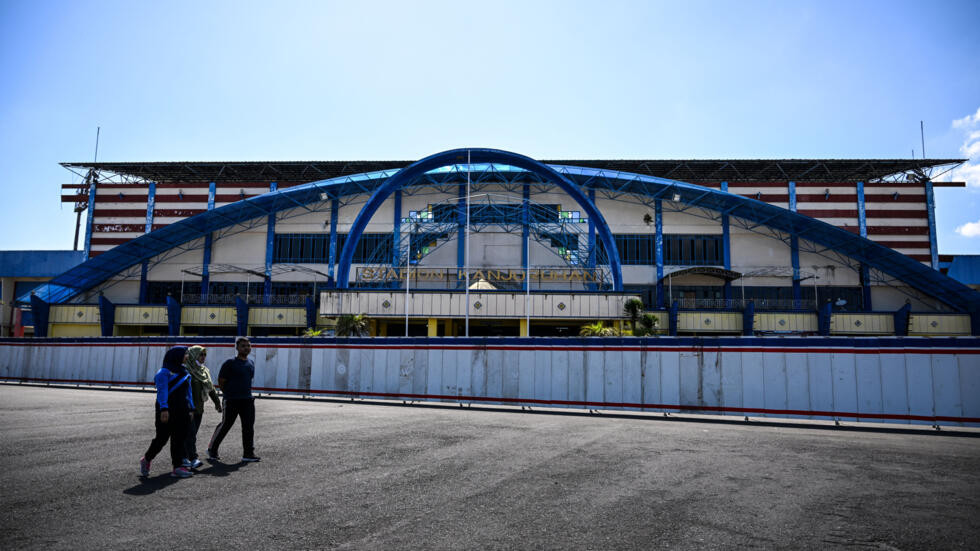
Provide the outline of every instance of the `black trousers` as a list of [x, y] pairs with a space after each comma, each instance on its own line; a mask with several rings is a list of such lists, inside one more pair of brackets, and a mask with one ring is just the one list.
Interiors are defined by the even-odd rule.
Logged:
[[243, 452], [243, 456], [252, 456], [254, 452], [253, 440], [254, 436], [254, 424], [255, 418], [254, 398], [244, 399], [223, 399], [223, 413], [221, 421], [216, 427], [208, 447], [212, 453], [217, 454], [219, 446], [235, 422], [236, 418], [241, 417]]
[[180, 467], [186, 455], [186, 439], [189, 425], [191, 421], [191, 412], [181, 409], [170, 409], [168, 423], [161, 423], [160, 418], [160, 409], [158, 403], [154, 408], [156, 433], [144, 456], [148, 461], [152, 461], [162, 449], [169, 439], [170, 443], [170, 452], [173, 468]]
[[203, 412], [198, 414], [196, 410], [190, 413], [192, 414], [191, 421], [188, 427], [185, 445], [188, 459], [192, 461], [199, 458], [196, 446], [197, 435], [203, 419]]

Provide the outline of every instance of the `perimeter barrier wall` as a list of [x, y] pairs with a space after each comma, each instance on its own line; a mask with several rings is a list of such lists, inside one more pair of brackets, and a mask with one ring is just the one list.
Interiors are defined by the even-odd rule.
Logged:
[[[882, 337], [878, 338], [778, 337], [662, 338], [253, 338], [253, 355], [256, 391], [312, 396], [622, 410], [678, 412], [764, 417], [980, 426], [980, 338]], [[216, 376], [221, 363], [234, 355], [233, 338], [96, 338], [0, 339], [0, 381], [80, 385], [149, 386], [166, 350], [175, 344], [208, 346], [211, 372]]]

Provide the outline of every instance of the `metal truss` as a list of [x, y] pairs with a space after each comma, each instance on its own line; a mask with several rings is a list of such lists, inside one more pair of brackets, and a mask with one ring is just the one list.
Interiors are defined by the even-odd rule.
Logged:
[[[847, 266], [863, 263], [960, 311], [977, 311], [980, 307], [980, 294], [902, 254], [828, 224], [766, 203], [675, 180], [620, 171], [567, 165], [554, 165], [547, 168], [586, 189], [594, 189], [609, 198], [633, 197], [647, 205], [660, 198], [685, 212], [715, 219], [727, 213], [735, 224], [753, 231], [765, 231], [779, 240], [794, 235], [812, 251], [850, 260]], [[321, 211], [323, 205], [310, 205], [336, 199], [352, 203], [375, 191], [401, 170], [396, 168], [345, 176], [292, 187], [236, 202], [180, 221], [118, 246], [75, 267], [40, 287], [37, 295], [50, 302], [63, 302], [92, 289], [145, 261], [155, 265], [164, 259], [201, 246], [194, 242], [209, 233], [224, 237], [265, 223], [265, 217], [274, 213], [279, 218]], [[502, 185], [512, 190], [533, 178], [529, 173], [490, 162], [482, 169], [475, 164], [469, 171], [479, 186]], [[870, 167], [857, 162], [831, 161], [852, 167], [852, 172], [867, 176], [870, 169], [882, 169], [881, 179], [893, 177], [901, 169], [908, 171], [942, 165], [941, 161], [905, 162], [868, 161]], [[433, 171], [435, 182], [444, 191], [458, 190], [462, 165], [453, 165], [447, 171]], [[750, 177], [763, 179], [779, 177], [801, 179], [779, 162], [772, 162]], [[488, 158], [507, 156], [506, 152], [476, 149]], [[821, 169], [818, 163], [810, 162], [805, 176]], [[835, 167], [841, 182], [850, 179], [840, 167]], [[670, 175], [684, 177], [683, 162]], [[535, 189], [551, 189], [550, 184], [534, 182]], [[945, 165], [959, 165], [963, 160], [948, 160]], [[724, 176], [720, 166], [718, 176], [730, 181], [738, 179]], [[416, 183], [424, 187], [430, 175], [426, 170], [426, 180]], [[405, 186], [413, 192], [417, 186]]]
[[[601, 268], [609, 265], [608, 254], [596, 243], [590, 248], [588, 230], [582, 227], [588, 220], [581, 218], [563, 218], [560, 212], [539, 203], [528, 201], [528, 223], [529, 237], [542, 244], [568, 267], [573, 268], [587, 265], [590, 257], [596, 259], [596, 270], [603, 276], [600, 285], [610, 285], [610, 274], [608, 268]], [[413, 212], [402, 220], [399, 233], [399, 242], [393, 245], [398, 252], [396, 259], [410, 258], [413, 265], [419, 265], [423, 258], [459, 238], [459, 219], [437, 221], [432, 214], [432, 207], [439, 205], [456, 205], [458, 198], [429, 205], [427, 211]], [[523, 231], [524, 222], [507, 220], [513, 213], [510, 209], [514, 200], [522, 200], [519, 196], [490, 193], [470, 195], [471, 220], [468, 228], [477, 233], [495, 229], [511, 235]], [[397, 267], [385, 250], [377, 250], [362, 264], [371, 268]], [[555, 247], [552, 242], [556, 236], [565, 244], [574, 242], [576, 246], [574, 250], [569, 247]], [[535, 222], [553, 217], [554, 222]], [[492, 222], [474, 222], [474, 220], [497, 220]], [[473, 203], [472, 199], [480, 199], [484, 202]]]

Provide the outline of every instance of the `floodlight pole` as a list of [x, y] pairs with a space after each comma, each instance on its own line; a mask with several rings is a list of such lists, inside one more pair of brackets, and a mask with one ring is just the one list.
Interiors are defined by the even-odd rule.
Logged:
[[[525, 274], [526, 299], [525, 303], [527, 336], [530, 337], [530, 281], [529, 277], [530, 255], [530, 226], [528, 230], [525, 247], [527, 252], [527, 260], [525, 266], [526, 273]], [[530, 224], [529, 220], [527, 223]]]
[[466, 303], [465, 314], [465, 328], [464, 335], [469, 338], [469, 290], [470, 286], [469, 277], [469, 249], [470, 210], [470, 163], [471, 159], [470, 150], [467, 150], [467, 171], [466, 194], [466, 225], [464, 234], [465, 238], [464, 249], [465, 292], [465, 299]]
[[406, 254], [406, 284], [405, 291], [406, 289], [405, 304], [405, 336], [409, 337], [409, 323], [410, 277], [410, 261], [412, 252], [411, 249], [411, 224], [408, 225], [408, 250]]

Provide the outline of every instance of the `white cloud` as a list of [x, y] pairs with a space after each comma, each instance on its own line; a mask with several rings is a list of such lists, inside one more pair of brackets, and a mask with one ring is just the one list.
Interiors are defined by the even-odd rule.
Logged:
[[[964, 181], [969, 188], [980, 188], [980, 130], [974, 129], [980, 125], [980, 108], [976, 113], [953, 121], [952, 126], [957, 129], [962, 129], [966, 135], [960, 151], [969, 160], [952, 172], [952, 179], [959, 181]], [[962, 235], [970, 237], [980, 235], [980, 228], [975, 227], [974, 222], [957, 228], [957, 232]], [[963, 233], [969, 231], [975, 231], [978, 233]]]
[[953, 128], [969, 128], [980, 123], [980, 107], [974, 115], [968, 115], [960, 119], [955, 119], [952, 123]]
[[965, 237], [975, 237], [980, 236], [980, 219], [976, 222], [967, 223], [961, 226], [957, 227], [955, 231], [959, 234]]

